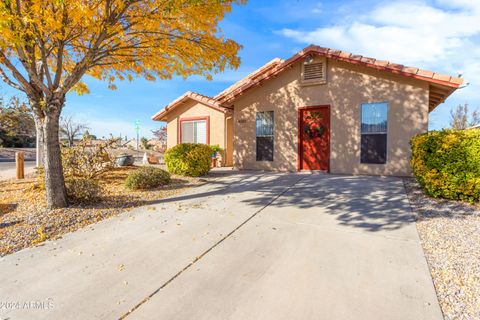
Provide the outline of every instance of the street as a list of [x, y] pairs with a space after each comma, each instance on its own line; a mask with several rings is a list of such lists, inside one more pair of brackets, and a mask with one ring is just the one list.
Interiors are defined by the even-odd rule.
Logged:
[[[0, 162], [0, 180], [7, 179], [15, 178], [16, 170], [15, 166], [15, 162]], [[35, 166], [35, 161], [25, 161], [25, 174], [32, 173]]]

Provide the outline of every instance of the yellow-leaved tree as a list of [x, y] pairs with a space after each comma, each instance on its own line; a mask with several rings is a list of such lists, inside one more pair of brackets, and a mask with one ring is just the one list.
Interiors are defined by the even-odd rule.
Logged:
[[183, 76], [198, 75], [211, 79], [212, 74], [223, 71], [226, 67], [237, 68], [240, 62], [237, 53], [240, 47], [237, 43], [222, 36], [218, 26], [219, 21], [232, 9], [233, 4], [246, 2], [244, 0], [2, 0], [0, 4], [0, 76], [5, 83], [25, 93], [30, 103], [34, 116], [38, 135], [43, 138], [43, 160], [47, 203], [49, 208], [67, 207], [67, 200], [61, 162], [58, 132], [60, 115], [68, 92], [74, 90], [79, 94], [88, 93], [88, 87], [81, 80], [84, 75], [107, 81], [113, 90], [115, 80], [131, 80], [137, 75], [148, 80], [168, 79], [175, 75]]

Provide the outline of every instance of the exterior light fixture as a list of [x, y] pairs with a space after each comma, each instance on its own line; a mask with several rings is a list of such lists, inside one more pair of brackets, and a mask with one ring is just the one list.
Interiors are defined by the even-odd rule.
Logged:
[[308, 54], [310, 55], [307, 55], [304, 61], [304, 64], [309, 64], [313, 62], [314, 58], [312, 54]]

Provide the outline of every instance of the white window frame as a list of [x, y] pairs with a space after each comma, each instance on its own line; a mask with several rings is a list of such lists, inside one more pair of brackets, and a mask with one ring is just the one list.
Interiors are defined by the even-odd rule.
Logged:
[[[181, 140], [180, 143], [195, 143], [208, 144], [208, 122], [205, 118], [205, 120], [182, 120], [180, 123], [181, 136]], [[193, 124], [193, 142], [185, 142], [184, 140], [185, 134], [184, 136], [183, 125], [185, 124]], [[197, 125], [199, 123], [204, 123], [205, 127], [205, 142], [198, 142], [198, 138]]]

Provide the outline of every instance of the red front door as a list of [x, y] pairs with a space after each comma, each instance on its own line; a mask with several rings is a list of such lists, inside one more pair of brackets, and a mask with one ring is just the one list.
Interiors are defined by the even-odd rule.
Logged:
[[329, 153], [330, 149], [329, 145], [330, 141], [330, 106], [322, 106], [320, 107], [309, 107], [299, 109], [299, 170], [329, 170]]

